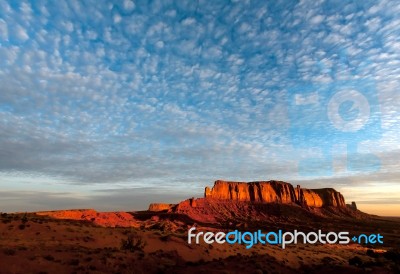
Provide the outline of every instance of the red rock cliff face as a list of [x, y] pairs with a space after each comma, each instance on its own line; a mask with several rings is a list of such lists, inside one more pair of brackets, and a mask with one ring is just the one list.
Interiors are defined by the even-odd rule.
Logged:
[[304, 201], [305, 204], [309, 206], [318, 207], [330, 206], [339, 207], [346, 207], [344, 197], [340, 193], [335, 190], [331, 188], [325, 188], [321, 189], [301, 189], [301, 196], [299, 202], [301, 203]]
[[274, 181], [268, 181], [252, 182], [248, 183], [244, 182], [230, 182], [218, 180], [211, 189], [206, 186], [205, 193], [205, 198], [210, 198], [224, 200], [244, 201], [253, 202], [260, 202], [269, 203], [273, 202], [289, 204], [290, 203], [296, 203], [313, 207], [322, 207], [326, 206], [345, 207], [344, 197], [338, 192], [333, 189], [303, 189], [298, 186], [295, 191], [294, 186], [286, 182]]
[[174, 205], [174, 204], [157, 203], [151, 203], [149, 206], [148, 210], [151, 211], [162, 211], [171, 209]]
[[215, 182], [213, 189], [206, 188], [205, 193], [205, 197], [227, 200], [247, 201], [262, 202], [271, 202], [288, 203], [295, 202], [295, 192], [293, 186], [289, 183], [273, 181], [249, 182], [251, 183], [241, 182], [228, 182], [219, 180]]

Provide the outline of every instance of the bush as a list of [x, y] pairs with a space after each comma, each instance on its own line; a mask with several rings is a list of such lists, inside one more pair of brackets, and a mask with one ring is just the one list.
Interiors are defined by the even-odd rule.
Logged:
[[166, 242], [170, 240], [171, 239], [171, 235], [169, 234], [165, 235], [160, 236], [160, 240], [164, 242]]
[[349, 264], [352, 265], [356, 266], [360, 266], [362, 265], [362, 261], [360, 257], [356, 256], [350, 259], [349, 260]]
[[371, 257], [376, 258], [378, 257], [378, 254], [373, 251], [375, 250], [369, 249], [368, 249], [366, 253], [367, 255]]
[[26, 212], [21, 219], [22, 224], [26, 224], [28, 222], [28, 218]]
[[80, 262], [79, 259], [72, 259], [68, 261], [68, 264], [71, 265], [75, 266], [79, 265]]
[[15, 255], [16, 251], [12, 249], [5, 249], [4, 252], [5, 255], [10, 256]]
[[126, 240], [122, 239], [121, 242], [121, 249], [124, 250], [128, 250], [132, 252], [139, 251], [143, 251], [144, 248], [146, 244], [140, 236], [135, 233], [131, 233], [133, 234], [129, 234]]
[[43, 257], [45, 259], [49, 261], [54, 261], [54, 257], [51, 255], [47, 255]]
[[394, 262], [400, 262], [400, 250], [396, 249], [392, 249], [394, 250], [390, 250], [385, 253], [384, 252], [384, 256], [385, 258]]

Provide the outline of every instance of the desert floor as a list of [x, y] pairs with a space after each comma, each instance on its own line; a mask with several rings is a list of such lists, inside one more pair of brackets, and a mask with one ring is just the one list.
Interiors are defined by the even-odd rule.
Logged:
[[[188, 245], [187, 240], [187, 230], [189, 225], [179, 221], [155, 218], [150, 218], [134, 228], [108, 227], [97, 226], [89, 221], [61, 220], [34, 214], [3, 214], [0, 219], [0, 273], [209, 273], [357, 273], [400, 273], [400, 255], [398, 250], [400, 242], [400, 219], [377, 217], [368, 221], [357, 220], [342, 223], [338, 221], [308, 224], [308, 229], [346, 229], [353, 232], [369, 232], [380, 233], [385, 236], [385, 244], [381, 246], [362, 246], [357, 244], [341, 245], [309, 245], [304, 244], [290, 245], [284, 250], [279, 246], [265, 245], [256, 245], [249, 249], [242, 245], [208, 245], [203, 243]], [[218, 230], [218, 228], [198, 227], [207, 231]], [[286, 225], [274, 223], [276, 227]]]

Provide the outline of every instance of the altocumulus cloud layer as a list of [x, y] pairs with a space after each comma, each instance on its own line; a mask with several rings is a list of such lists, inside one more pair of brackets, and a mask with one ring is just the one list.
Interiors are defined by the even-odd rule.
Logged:
[[[297, 181], [310, 186], [331, 186], [354, 193], [367, 193], [352, 196], [366, 203], [400, 203], [398, 178], [400, 87], [400, 7], [393, 1], [366, 1], [355, 3], [343, 1], [208, 1], [118, 1], [107, 3], [91, 1], [0, 1], [0, 183], [2, 187], [2, 206], [10, 210], [37, 209], [53, 207], [92, 206], [113, 208], [145, 207], [146, 203], [155, 199], [174, 201], [195, 193], [201, 194], [201, 188], [216, 178], [243, 180], [274, 179]], [[372, 82], [376, 88], [376, 104], [379, 108], [379, 135], [363, 130], [358, 149], [360, 153], [373, 153], [380, 158], [380, 168], [372, 172], [350, 171], [343, 166], [346, 149], [342, 144], [331, 144], [330, 132], [324, 132], [323, 125], [330, 122], [322, 117], [311, 122], [322, 127], [317, 133], [320, 145], [312, 147], [303, 146], [304, 140], [289, 133], [293, 124], [308, 123], [302, 115], [288, 116], [293, 91], [312, 85], [338, 85], [349, 80]], [[298, 173], [299, 159], [322, 154], [333, 147], [337, 168], [331, 175], [309, 178]], [[316, 111], [327, 106], [309, 106], [309, 111]], [[175, 194], [162, 197], [168, 188]], [[379, 192], [380, 183], [390, 186]], [[359, 192], [364, 187], [370, 191]]]

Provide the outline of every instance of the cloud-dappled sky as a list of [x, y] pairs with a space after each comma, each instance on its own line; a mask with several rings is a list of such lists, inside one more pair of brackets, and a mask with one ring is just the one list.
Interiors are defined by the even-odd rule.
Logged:
[[92, 207], [102, 210], [146, 208], [148, 203], [155, 201], [175, 202], [191, 196], [202, 196], [203, 188], [218, 179], [253, 181], [275, 179], [298, 183], [306, 187], [334, 187], [343, 193], [347, 201], [355, 200], [370, 211], [390, 215], [400, 212], [400, 7], [396, 1], [200, 1], [0, 1], [0, 211], [22, 211], [63, 208]]

